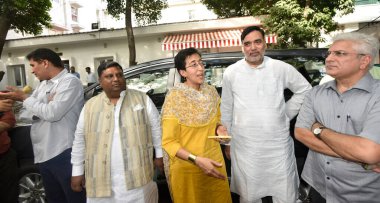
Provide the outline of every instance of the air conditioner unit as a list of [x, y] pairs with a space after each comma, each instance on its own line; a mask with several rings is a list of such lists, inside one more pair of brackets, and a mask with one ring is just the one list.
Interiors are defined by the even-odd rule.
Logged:
[[99, 29], [99, 23], [92, 23], [91, 26], [92, 30]]

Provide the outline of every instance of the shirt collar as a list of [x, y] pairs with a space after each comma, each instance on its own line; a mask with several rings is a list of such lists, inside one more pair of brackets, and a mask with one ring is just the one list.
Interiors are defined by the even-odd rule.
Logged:
[[[266, 56], [264, 56], [263, 61], [260, 65], [256, 66], [255, 69], [261, 69], [265, 67], [266, 67], [266, 65], [268, 61], [268, 57]], [[252, 67], [244, 58], [244, 62], [249, 66], [252, 68]]]
[[[364, 90], [368, 92], [371, 92], [372, 87], [375, 82], [375, 79], [371, 76], [372, 75], [368, 72], [365, 76], [360, 79], [351, 89], [359, 89]], [[336, 82], [336, 80], [332, 80], [332, 81], [327, 82], [325, 88], [331, 88], [337, 91]]]
[[63, 69], [61, 72], [49, 80], [47, 80], [47, 83], [51, 83], [56, 84], [59, 82], [60, 78], [61, 78], [67, 73], [68, 73], [66, 69]]
[[[103, 101], [107, 103], [109, 105], [111, 105], [112, 104], [110, 100], [107, 96], [103, 90], [102, 94], [103, 94], [102, 98], [103, 96]], [[120, 91], [120, 95], [119, 100], [121, 99], [125, 99], [124, 98], [127, 92], [128, 88], [127, 89], [122, 91], [121, 93]]]

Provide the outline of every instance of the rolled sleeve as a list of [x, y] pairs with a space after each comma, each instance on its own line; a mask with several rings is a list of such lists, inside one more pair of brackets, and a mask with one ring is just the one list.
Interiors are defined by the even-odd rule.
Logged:
[[315, 113], [313, 109], [313, 105], [314, 91], [312, 90], [308, 92], [305, 97], [299, 113], [295, 127], [298, 128], [302, 128], [311, 129], [311, 127], [316, 121], [315, 116], [316, 118]]
[[380, 144], [380, 134], [379, 136], [380, 128], [380, 97], [379, 97], [372, 107], [369, 113], [364, 122], [363, 129], [359, 135], [359, 136], [368, 138], [369, 139], [379, 144]]

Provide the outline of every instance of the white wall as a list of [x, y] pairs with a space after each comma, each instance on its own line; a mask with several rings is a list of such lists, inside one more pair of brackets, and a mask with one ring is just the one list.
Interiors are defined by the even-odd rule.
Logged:
[[[85, 67], [90, 66], [93, 72], [96, 72], [95, 61], [94, 63], [95, 58], [112, 56], [114, 60], [120, 63], [124, 68], [128, 68], [129, 60], [129, 51], [126, 37], [122, 38], [112, 39], [96, 39], [79, 42], [42, 46], [31, 46], [26, 48], [6, 49], [3, 53], [0, 62], [0, 70], [6, 71], [6, 66], [13, 65], [24, 64], [25, 66], [27, 84], [34, 87], [38, 84], [38, 81], [31, 72], [28, 61], [25, 58], [26, 55], [38, 47], [44, 47], [52, 49], [58, 53], [62, 53], [61, 59], [66, 60], [70, 60], [70, 66], [76, 66], [76, 71], [80, 73], [82, 84], [87, 85]], [[139, 63], [162, 58], [171, 57], [173, 53], [166, 51], [161, 51], [161, 44], [158, 40], [163, 38], [163, 35], [154, 36], [135, 37], [136, 43], [136, 48], [137, 56], [136, 61]], [[0, 84], [0, 90], [6, 87], [8, 79], [6, 74]]]
[[162, 17], [158, 22], [158, 24], [166, 23], [183, 22], [198, 20], [212, 19], [216, 19], [217, 15], [212, 11], [207, 9], [208, 8], [204, 5], [198, 0], [189, 0], [175, 1], [171, 1], [169, 0], [168, 3], [169, 7], [163, 10], [162, 11]]

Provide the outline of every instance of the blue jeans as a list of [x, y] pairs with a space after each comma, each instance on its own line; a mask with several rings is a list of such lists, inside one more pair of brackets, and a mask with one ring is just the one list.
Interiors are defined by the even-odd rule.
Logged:
[[71, 157], [71, 148], [64, 151], [60, 154], [53, 158], [47, 161], [38, 164], [39, 169], [42, 176], [44, 186], [47, 199], [48, 203], [86, 203], [86, 198], [85, 191], [79, 192], [74, 192], [71, 188], [71, 176], [72, 172]]

